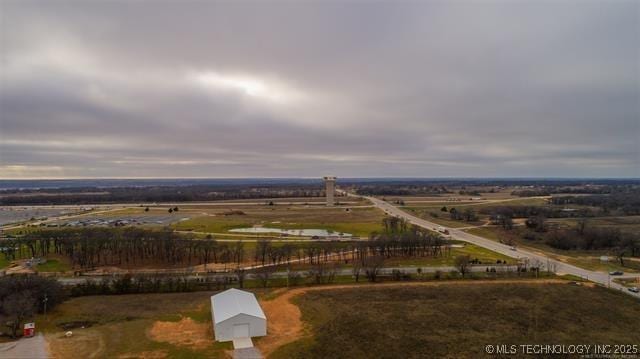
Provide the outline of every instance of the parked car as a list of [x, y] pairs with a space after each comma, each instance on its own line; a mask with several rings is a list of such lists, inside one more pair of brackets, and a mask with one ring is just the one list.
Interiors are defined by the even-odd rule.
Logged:
[[509, 248], [511, 249], [509, 250], [516, 251], [517, 250], [515, 246], [513, 246]]
[[612, 271], [608, 273], [613, 276], [623, 275], [623, 272], [621, 271]]
[[640, 289], [636, 287], [632, 287], [628, 288], [628, 290], [634, 293], [639, 293], [640, 291]]

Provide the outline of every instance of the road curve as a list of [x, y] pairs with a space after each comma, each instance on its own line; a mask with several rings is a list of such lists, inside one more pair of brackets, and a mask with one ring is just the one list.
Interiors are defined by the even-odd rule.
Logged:
[[519, 248], [515, 250], [510, 246], [500, 243], [456, 229], [440, 225], [412, 215], [378, 198], [365, 196], [359, 196], [347, 193], [349, 196], [360, 197], [367, 199], [379, 208], [388, 214], [397, 217], [402, 218], [413, 224], [426, 229], [435, 230], [440, 227], [447, 229], [453, 239], [468, 242], [504, 255], [522, 260], [528, 260], [531, 265], [539, 265], [542, 270], [548, 270], [558, 274], [571, 274], [613, 289], [619, 290], [640, 299], [640, 293], [635, 293], [628, 291], [626, 287], [614, 282], [612, 277], [607, 273], [592, 271], [577, 267], [531, 251]]

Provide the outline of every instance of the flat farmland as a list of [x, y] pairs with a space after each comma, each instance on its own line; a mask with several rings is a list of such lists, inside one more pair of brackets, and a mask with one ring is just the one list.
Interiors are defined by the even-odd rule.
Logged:
[[[271, 202], [278, 204], [307, 204], [326, 205], [326, 197], [276, 197], [274, 198], [266, 198], [244, 199], [223, 200], [212, 202], [191, 202], [177, 203], [188, 206], [214, 205], [223, 205], [231, 203], [238, 204], [263, 204]], [[344, 204], [354, 205], [363, 204], [368, 204], [367, 200], [355, 197], [348, 197], [336, 196], [334, 201]]]
[[193, 218], [173, 224], [175, 230], [213, 233], [227, 233], [230, 229], [260, 226], [284, 229], [322, 229], [348, 233], [358, 236], [367, 236], [372, 232], [382, 230], [382, 220], [385, 214], [378, 209], [371, 207], [358, 207], [338, 206], [334, 207], [293, 205], [277, 205], [247, 206], [237, 205], [237, 206], [189, 209], [185, 207], [180, 210], [181, 215]]
[[443, 206], [449, 208], [453, 207], [459, 209], [463, 209], [467, 208], [478, 209], [483, 207], [506, 206], [518, 206], [522, 205], [531, 206], [547, 205], [547, 199], [536, 197], [523, 198], [517, 197], [516, 198], [489, 200], [464, 201], [438, 202], [433, 203], [425, 202], [422, 203], [418, 202], [409, 202], [405, 201], [405, 209], [439, 210]]
[[[547, 205], [547, 200], [543, 198], [521, 198], [517, 197], [508, 199], [494, 200], [481, 200], [470, 202], [449, 202], [427, 203], [406, 203], [402, 208], [412, 214], [441, 225], [456, 228], [482, 225], [489, 220], [489, 216], [484, 214], [478, 213], [480, 209], [491, 207], [510, 206], [536, 206]], [[475, 211], [478, 217], [477, 221], [468, 222], [450, 219], [449, 213], [441, 210], [443, 206], [449, 210], [453, 208], [461, 212], [467, 209], [471, 209]]]
[[[587, 218], [587, 225], [609, 228], [614, 228], [627, 233], [640, 233], [640, 216], [623, 216], [621, 217], [599, 217]], [[575, 227], [577, 224], [579, 219], [575, 218], [563, 218], [561, 219], [548, 219], [548, 222], [558, 224], [565, 227]]]
[[378, 195], [374, 197], [383, 198], [391, 201], [396, 200], [402, 200], [406, 202], [444, 202], [469, 201], [472, 199], [482, 198], [482, 200], [500, 200], [520, 198], [522, 197], [514, 196], [511, 193], [513, 189], [505, 189], [493, 192], [483, 192], [481, 188], [479, 195], [461, 194], [460, 195], [458, 190], [452, 191], [452, 193], [445, 193], [438, 195]]
[[472, 358], [485, 357], [485, 345], [490, 344], [570, 344], [583, 343], [634, 344], [640, 342], [640, 305], [629, 296], [602, 288], [570, 285], [565, 282], [541, 282], [535, 283], [466, 283], [419, 286], [371, 287], [310, 291], [292, 299], [300, 308], [305, 329], [302, 338], [275, 351], [271, 356], [275, 358], [321, 358], [338, 357], [361, 358], [405, 358], [438, 357]]

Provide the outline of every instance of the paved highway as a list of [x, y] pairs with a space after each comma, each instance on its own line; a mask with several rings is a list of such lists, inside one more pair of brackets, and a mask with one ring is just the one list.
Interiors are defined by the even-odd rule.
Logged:
[[[452, 239], [459, 240], [474, 244], [511, 257], [523, 260], [528, 260], [530, 265], [539, 265], [542, 270], [547, 270], [559, 274], [571, 274], [608, 287], [622, 291], [635, 297], [640, 298], [640, 293], [634, 293], [629, 291], [623, 286], [612, 281], [615, 277], [611, 277], [608, 273], [592, 271], [577, 267], [554, 259], [544, 255], [520, 248], [515, 249], [510, 246], [462, 231], [458, 229], [446, 227], [414, 216], [380, 199], [373, 197], [362, 196], [384, 211], [388, 214], [404, 219], [411, 223], [423, 228], [435, 230], [442, 226], [449, 231]], [[623, 277], [638, 277], [636, 276], [627, 275]], [[349, 196], [360, 197], [352, 194]]]

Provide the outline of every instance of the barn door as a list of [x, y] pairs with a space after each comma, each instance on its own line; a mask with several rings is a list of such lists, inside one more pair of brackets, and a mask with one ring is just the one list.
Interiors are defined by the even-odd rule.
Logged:
[[250, 337], [249, 332], [249, 324], [235, 324], [233, 328], [233, 337], [236, 338], [241, 338]]

